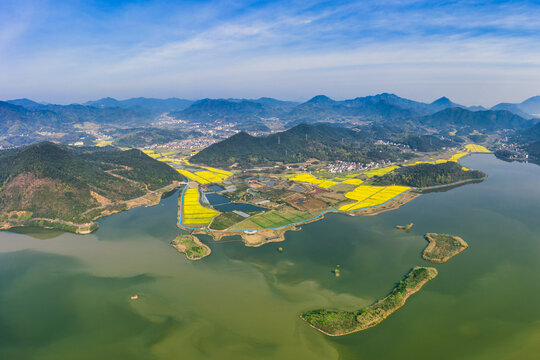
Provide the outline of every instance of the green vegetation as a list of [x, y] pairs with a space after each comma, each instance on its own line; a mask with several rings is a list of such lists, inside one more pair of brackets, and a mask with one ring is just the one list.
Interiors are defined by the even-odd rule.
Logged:
[[209, 255], [211, 251], [209, 247], [201, 242], [196, 236], [187, 234], [188, 235], [178, 235], [171, 243], [172, 246], [180, 252], [185, 254], [189, 260], [199, 260]]
[[377, 178], [373, 181], [373, 185], [398, 185], [422, 188], [425, 187], [449, 184], [466, 180], [481, 179], [486, 176], [483, 172], [476, 170], [464, 170], [461, 165], [452, 161], [439, 164], [419, 164], [411, 166], [405, 166], [383, 176]]
[[302, 212], [286, 206], [284, 206], [278, 209], [262, 213], [251, 217], [242, 222], [242, 228], [262, 228], [267, 229], [280, 227], [307, 220], [312, 218], [318, 212]]
[[244, 132], [239, 133], [221, 142], [214, 144], [203, 150], [191, 158], [191, 163], [202, 163], [214, 166], [226, 166], [235, 163], [245, 166], [256, 164], [267, 164], [277, 161], [289, 163], [302, 162], [312, 158], [320, 160], [344, 160], [362, 162], [385, 160], [397, 160], [402, 155], [398, 149], [392, 146], [380, 145], [375, 145], [371, 136], [365, 132], [357, 132], [349, 129], [322, 125], [310, 125], [302, 124], [281, 133], [277, 133], [264, 137], [254, 137]]
[[461, 237], [445, 234], [428, 233], [424, 236], [429, 243], [422, 253], [423, 259], [436, 263], [443, 263], [468, 248], [468, 245]]
[[482, 111], [472, 111], [457, 107], [451, 107], [443, 110], [431, 115], [418, 119], [420, 124], [441, 130], [443, 129], [448, 130], [459, 129], [458, 133], [470, 134], [475, 130], [480, 130], [488, 132], [494, 132], [503, 129], [511, 129], [524, 128], [532, 125], [529, 121], [508, 111], [496, 111], [492, 110]]
[[137, 150], [122, 151], [112, 148], [97, 149], [92, 147], [74, 148], [45, 142], [15, 150], [0, 151], [0, 213], [5, 215], [23, 212], [30, 213], [32, 218], [58, 220], [80, 224], [90, 222], [96, 214], [93, 208], [110, 206], [148, 194], [152, 190], [156, 190], [182, 178], [174, 169], [149, 157]]
[[332, 336], [338, 336], [360, 331], [365, 330], [378, 324], [394, 312], [404, 305], [409, 296], [421, 289], [423, 285], [437, 276], [437, 269], [428, 267], [415, 267], [400, 281], [389, 295], [366, 308], [356, 311], [346, 311], [328, 310], [324, 309], [307, 312], [301, 315], [304, 320], [313, 327], [326, 334]]
[[226, 229], [239, 222], [244, 220], [244, 217], [232, 212], [227, 212], [219, 214], [217, 217], [216, 216], [213, 220], [211, 224], [210, 228], [216, 230], [222, 230]]
[[116, 135], [113, 144], [120, 147], [143, 147], [155, 144], [165, 144], [173, 141], [195, 136], [202, 136], [203, 134], [199, 132], [186, 132], [182, 130], [174, 129], [148, 128], [133, 128], [131, 129], [126, 129], [116, 130], [114, 134]]

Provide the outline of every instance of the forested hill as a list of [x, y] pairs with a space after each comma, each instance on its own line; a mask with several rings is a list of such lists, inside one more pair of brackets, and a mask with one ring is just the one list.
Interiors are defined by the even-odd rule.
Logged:
[[380, 145], [374, 145], [375, 139], [369, 133], [321, 124], [317, 125], [300, 124], [286, 131], [262, 137], [255, 137], [243, 132], [238, 133], [227, 139], [212, 145], [192, 157], [191, 162], [223, 166], [239, 163], [240, 165], [263, 164], [275, 161], [290, 163], [303, 161], [313, 158], [321, 160], [342, 160], [363, 162], [383, 160], [396, 160], [401, 154], [395, 147]]
[[374, 180], [374, 185], [399, 185], [422, 188], [425, 187], [450, 184], [466, 180], [481, 179], [487, 175], [479, 170], [464, 170], [461, 165], [456, 162], [449, 161], [441, 164], [420, 164], [402, 167]]
[[103, 203], [115, 203], [139, 197], [146, 194], [151, 190], [159, 189], [181, 178], [177, 172], [165, 164], [154, 160], [138, 150], [119, 151], [113, 148], [72, 148], [47, 142], [43, 142], [21, 149], [0, 151], [0, 220], [16, 217], [59, 219], [79, 223], [89, 220], [81, 215], [87, 210], [98, 206]]
[[441, 130], [444, 129], [461, 129], [470, 131], [475, 130], [488, 131], [488, 132], [506, 129], [518, 129], [532, 126], [532, 122], [508, 111], [501, 110], [497, 111], [490, 110], [484, 111], [472, 111], [461, 108], [455, 107], [446, 109], [419, 119], [419, 123]]
[[512, 140], [520, 144], [521, 147], [525, 149], [528, 153], [530, 158], [536, 161], [540, 160], [540, 122], [532, 127], [527, 129], [518, 131], [512, 138]]

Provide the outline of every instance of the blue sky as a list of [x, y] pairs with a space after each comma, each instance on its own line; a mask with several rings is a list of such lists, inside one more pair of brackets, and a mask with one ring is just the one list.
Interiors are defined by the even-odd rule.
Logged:
[[540, 4], [536, 1], [413, 1], [403, 0], [359, 1], [106, 1], [0, 0], [0, 100], [26, 97], [41, 101], [69, 103], [109, 96], [122, 99], [135, 96], [197, 98], [212, 97], [254, 97], [269, 96], [283, 99], [304, 100], [320, 93], [338, 99], [388, 92], [423, 101], [432, 101], [443, 95], [466, 105], [480, 104], [489, 106], [502, 101], [517, 102], [540, 93]]

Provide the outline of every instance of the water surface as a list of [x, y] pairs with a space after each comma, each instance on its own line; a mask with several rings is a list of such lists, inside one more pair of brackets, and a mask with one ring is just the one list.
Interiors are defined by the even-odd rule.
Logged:
[[[448, 191], [425, 194], [396, 210], [375, 216], [355, 217], [330, 213], [324, 220], [307, 225], [300, 231], [287, 233], [285, 242], [249, 249], [233, 237], [216, 244], [205, 237], [212, 249], [211, 257], [192, 263], [168, 244], [181, 230], [175, 227], [177, 195], [164, 199], [158, 206], [134, 209], [102, 219], [98, 232], [87, 236], [30, 230], [20, 233], [0, 232], [0, 359], [392, 359], [537, 359], [540, 351], [540, 186], [540, 166], [502, 162], [489, 155], [475, 155], [462, 160], [464, 166], [485, 171], [490, 177], [482, 183], [462, 186]], [[375, 328], [345, 337], [330, 338], [308, 327], [298, 316], [302, 311], [324, 307], [354, 309], [365, 306], [388, 293], [413, 265], [430, 265], [419, 256], [426, 243], [422, 236], [426, 232], [450, 233], [464, 237], [470, 248], [445, 264], [435, 265], [440, 275], [411, 298], [405, 306]], [[396, 230], [394, 225], [415, 223], [411, 232]], [[341, 278], [334, 278], [330, 270], [341, 264]], [[128, 300], [132, 294], [139, 294], [139, 301]]]

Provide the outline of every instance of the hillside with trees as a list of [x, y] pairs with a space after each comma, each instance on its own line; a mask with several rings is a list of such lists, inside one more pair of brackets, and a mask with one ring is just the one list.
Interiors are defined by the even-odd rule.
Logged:
[[166, 164], [154, 160], [138, 150], [121, 151], [110, 147], [106, 148], [87, 147], [83, 148], [73, 148], [45, 142], [14, 150], [0, 151], [0, 221], [19, 220], [28, 220], [36, 218], [55, 219], [76, 223], [83, 223], [93, 220], [84, 213], [91, 209], [105, 205], [113, 206], [131, 199], [140, 197], [171, 184], [182, 178], [177, 172]]
[[483, 179], [487, 174], [477, 170], [465, 170], [458, 162], [449, 161], [449, 162], [438, 164], [420, 164], [409, 166], [405, 166], [397, 169], [383, 176], [376, 178], [373, 182], [374, 185], [400, 185], [420, 188], [441, 185], [445, 185], [467, 180]]
[[300, 124], [286, 131], [267, 136], [255, 137], [243, 132], [238, 133], [223, 141], [213, 144], [192, 157], [190, 162], [218, 166], [226, 166], [237, 163], [243, 166], [276, 162], [292, 163], [305, 161], [311, 158], [322, 160], [338, 160], [364, 162], [387, 160], [396, 160], [405, 156], [396, 147], [384, 145], [374, 145], [375, 141], [369, 132], [357, 131], [345, 128], [331, 126], [323, 124], [317, 125]]

